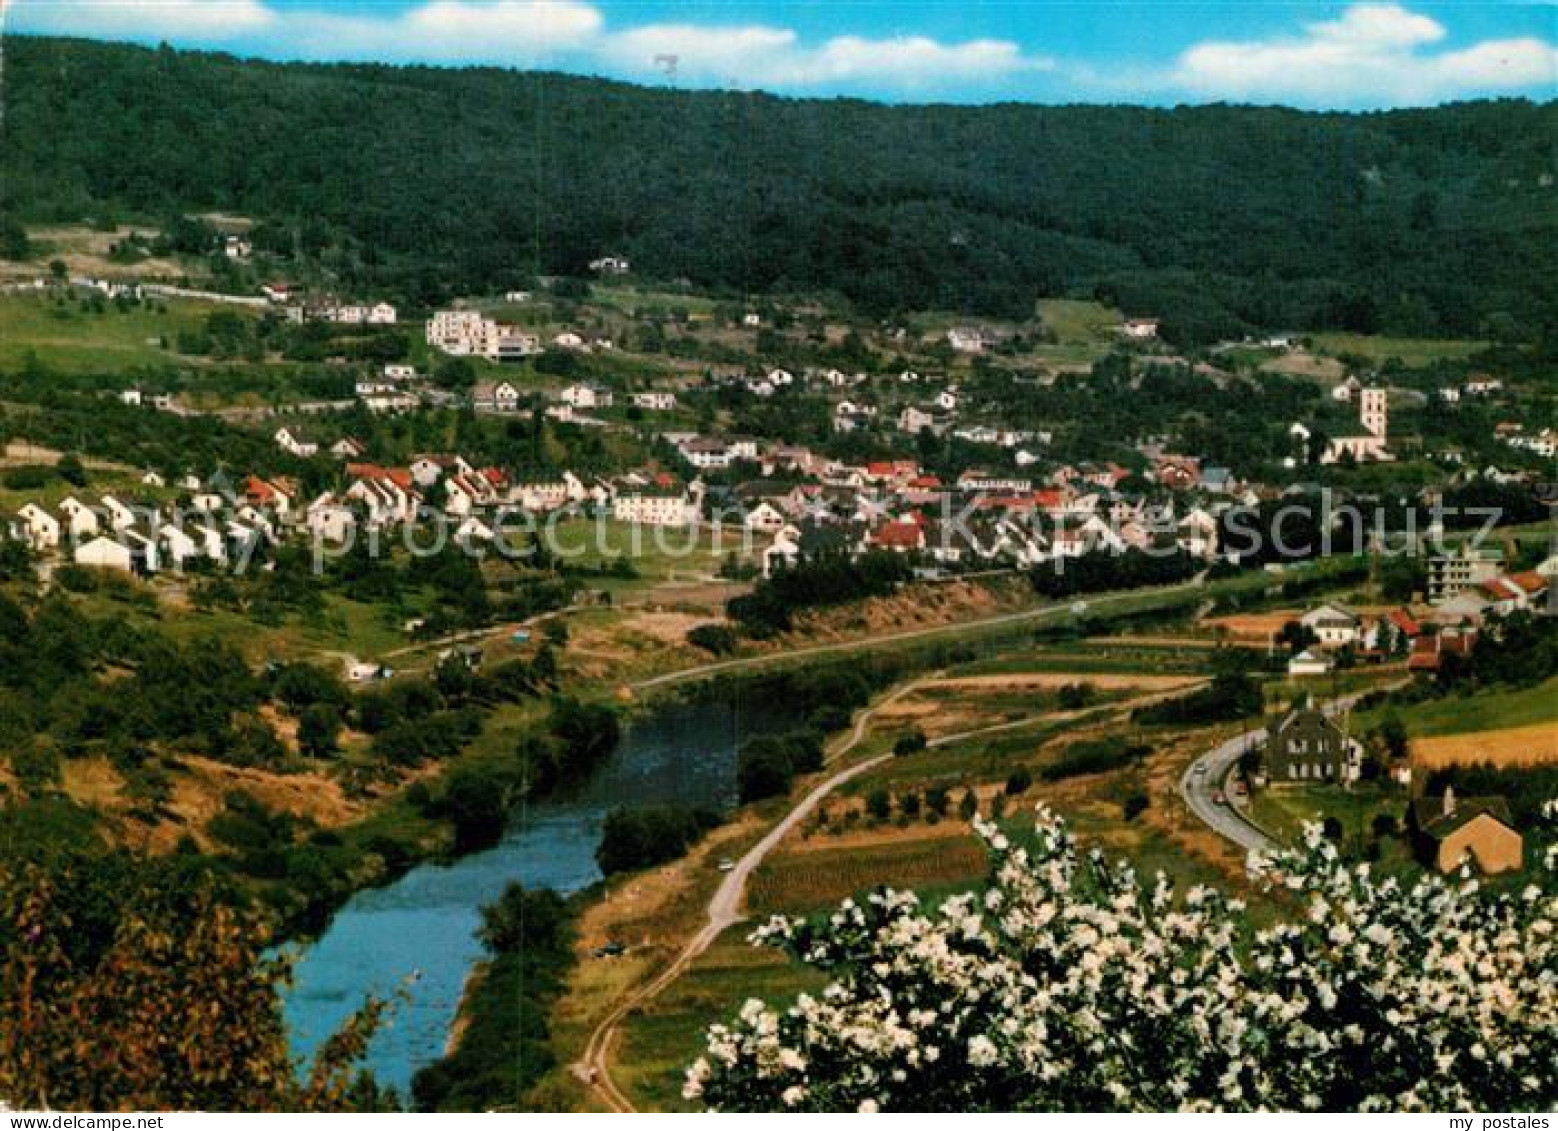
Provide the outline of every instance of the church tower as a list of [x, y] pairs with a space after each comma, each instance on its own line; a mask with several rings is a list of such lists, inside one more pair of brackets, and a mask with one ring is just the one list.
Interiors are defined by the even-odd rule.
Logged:
[[1362, 390], [1360, 394], [1360, 419], [1362, 426], [1367, 433], [1382, 440], [1386, 438], [1388, 425], [1387, 397], [1384, 389], [1370, 387]]

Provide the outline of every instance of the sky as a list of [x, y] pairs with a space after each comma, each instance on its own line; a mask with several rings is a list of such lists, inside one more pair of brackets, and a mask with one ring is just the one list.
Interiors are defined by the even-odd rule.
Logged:
[[686, 88], [758, 89], [791, 96], [857, 96], [893, 102], [1184, 103], [1235, 102], [1346, 110], [1420, 106], [1477, 97], [1523, 96], [1546, 100], [1558, 93], [1558, 0], [1321, 3], [1304, 0], [982, 0], [639, 0], [0, 0], [7, 32], [67, 35], [209, 49], [278, 60], [361, 61], [540, 68]]

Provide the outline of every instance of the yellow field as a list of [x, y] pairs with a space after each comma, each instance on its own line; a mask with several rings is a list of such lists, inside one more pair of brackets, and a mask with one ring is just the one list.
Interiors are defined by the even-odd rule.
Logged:
[[1544, 722], [1531, 725], [1436, 737], [1415, 739], [1412, 744], [1413, 761], [1418, 766], [1430, 770], [1452, 765], [1487, 763], [1502, 766], [1558, 764], [1558, 722]]

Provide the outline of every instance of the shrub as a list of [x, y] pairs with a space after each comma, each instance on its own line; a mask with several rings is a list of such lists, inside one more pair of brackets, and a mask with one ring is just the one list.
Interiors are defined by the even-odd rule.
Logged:
[[[1065, 823], [1041, 810], [1031, 855], [988, 824], [980, 828], [992, 855], [990, 892], [970, 892], [926, 905], [911, 892], [884, 891], [813, 922], [777, 917], [754, 936], [819, 969], [830, 989], [777, 1010], [758, 1000], [708, 1033], [709, 1055], [689, 1067], [683, 1095], [720, 1111], [1225, 1110], [1550, 1110], [1558, 1097], [1558, 1000], [1551, 992], [1550, 971], [1558, 965], [1552, 855], [1543, 864], [1545, 886], [1514, 895], [1430, 873], [1404, 885], [1344, 865], [1314, 825], [1306, 828], [1302, 848], [1253, 858], [1257, 881], [1286, 889], [1277, 924], [1205, 885], [1180, 895], [1164, 877], [1147, 884], [1129, 866], [1080, 850]], [[1445, 1071], [1446, 1058], [1468, 1070]]]
[[620, 808], [610, 811], [605, 821], [596, 859], [603, 873], [607, 875], [644, 868], [678, 858], [705, 833], [719, 824], [719, 815], [705, 808], [691, 809], [674, 806], [657, 806], [642, 808]]
[[721, 624], [703, 624], [695, 627], [688, 632], [686, 638], [689, 643], [714, 655], [727, 655], [735, 650], [737, 643], [736, 633], [729, 626]]

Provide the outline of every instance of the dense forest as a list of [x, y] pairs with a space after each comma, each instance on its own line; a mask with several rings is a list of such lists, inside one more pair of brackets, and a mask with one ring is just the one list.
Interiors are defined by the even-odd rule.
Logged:
[[258, 218], [257, 249], [325, 264], [345, 290], [379, 290], [414, 302], [519, 284], [537, 272], [579, 274], [599, 254], [626, 254], [643, 273], [732, 292], [835, 290], [871, 315], [931, 307], [994, 315], [1028, 315], [1035, 296], [1097, 294], [1133, 312], [1163, 315], [1170, 337], [1201, 338], [1253, 328], [1335, 327], [1420, 334], [1534, 337], [1557, 322], [1558, 268], [1550, 254], [1558, 219], [1550, 162], [1558, 106], [1517, 101], [1460, 104], [1430, 110], [1351, 114], [1216, 106], [1154, 110], [1127, 107], [905, 106], [646, 88], [557, 74], [366, 65], [289, 65], [80, 41], [13, 38], [7, 41], [0, 212], [12, 232], [18, 222], [91, 219], [161, 222], [178, 213], [222, 209]]

